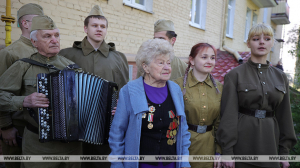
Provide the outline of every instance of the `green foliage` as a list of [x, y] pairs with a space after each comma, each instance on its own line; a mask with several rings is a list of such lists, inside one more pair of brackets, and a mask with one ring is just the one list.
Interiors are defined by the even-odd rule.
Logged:
[[[292, 114], [294, 125], [295, 132], [297, 139], [298, 140], [296, 145], [294, 146], [292, 150], [290, 150], [290, 155], [300, 155], [300, 93], [296, 90], [292, 88], [290, 88], [290, 94], [291, 106]], [[300, 163], [298, 162], [290, 162], [290, 168], [298, 168], [300, 167]]]

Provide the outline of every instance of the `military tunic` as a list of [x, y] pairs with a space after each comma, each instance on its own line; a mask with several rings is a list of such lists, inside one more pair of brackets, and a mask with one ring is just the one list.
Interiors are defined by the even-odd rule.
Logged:
[[[36, 77], [38, 73], [49, 73], [53, 71], [46, 68], [29, 64], [22, 61], [16, 61], [0, 78], [0, 107], [1, 111], [10, 112], [18, 111], [23, 111], [25, 120], [34, 126], [38, 128], [38, 124], [35, 121], [29, 114], [26, 108], [23, 108], [23, 102], [25, 97], [37, 91], [36, 84]], [[38, 135], [32, 132], [25, 128], [23, 138], [22, 145], [23, 155], [64, 155], [81, 154], [81, 143], [79, 142], [66, 143], [58, 142], [54, 142], [40, 143], [39, 140]], [[45, 64], [49, 64], [53, 65], [59, 69], [64, 69], [67, 65], [74, 64], [73, 62], [63, 57], [58, 55], [48, 58], [38, 53], [34, 53], [30, 58], [41, 63]], [[42, 163], [24, 162], [25, 167], [35, 168], [58, 167], [60, 166], [65, 167], [73, 166], [71, 167], [80, 167], [80, 163], [65, 163], [63, 164], [58, 162], [46, 163]], [[35, 109], [36, 114], [37, 116], [37, 107]]]
[[[222, 154], [227, 155], [288, 155], [290, 150], [296, 143], [296, 139], [294, 131], [289, 98], [289, 86], [287, 77], [282, 71], [269, 65], [269, 61], [267, 64], [260, 64], [252, 62], [250, 57], [248, 62], [230, 71], [225, 77], [224, 88], [221, 105], [221, 120], [218, 132], [217, 133], [217, 139], [222, 149]], [[239, 113], [239, 107], [250, 109], [256, 109], [276, 112], [275, 116], [260, 119], [255, 117]], [[251, 165], [266, 167], [279, 167], [279, 163], [252, 162]]]
[[[116, 51], [115, 47], [113, 43], [107, 43], [103, 41], [100, 47], [96, 51], [93, 47], [89, 42], [86, 37], [82, 41], [78, 41], [74, 42], [73, 47], [61, 50], [59, 54], [73, 61], [77, 64], [86, 72], [92, 73], [101, 77], [109, 81], [114, 82], [118, 84], [119, 90], [128, 82], [129, 78], [129, 71], [127, 59], [123, 53]], [[83, 155], [107, 155], [111, 152], [108, 144], [100, 145], [102, 146], [83, 143]], [[84, 162], [82, 164], [82, 168], [97, 167], [110, 167], [110, 162], [89, 162], [91, 163]]]
[[[19, 39], [0, 51], [0, 76], [18, 59], [30, 57], [33, 53], [37, 52], [36, 48], [32, 46], [31, 40], [21, 35]], [[0, 115], [0, 128], [9, 126], [9, 125], [13, 124], [16, 129], [17, 129], [20, 136], [23, 136], [23, 133], [25, 125], [23, 114], [21, 111], [17, 111], [13, 113], [5, 112], [1, 112]], [[2, 147], [3, 154], [8, 155], [19, 155], [23, 154], [21, 148], [17, 147], [13, 147], [8, 145], [4, 143], [1, 143]], [[11, 167], [20, 167], [20, 162], [12, 163], [14, 162], [7, 162], [6, 165], [8, 168]]]
[[[221, 148], [216, 142], [215, 137], [215, 133], [218, 129], [220, 120], [220, 108], [221, 94], [216, 94], [216, 89], [213, 85], [209, 75], [206, 80], [200, 83], [193, 74], [193, 69], [188, 74], [186, 85], [186, 93], [184, 96], [185, 107], [185, 111], [187, 118], [187, 123], [195, 125], [208, 125], [206, 126], [213, 125], [213, 130], [202, 134], [189, 130], [191, 134], [191, 139], [190, 137], [191, 145], [189, 148], [190, 155], [215, 155], [216, 152], [221, 154]], [[213, 162], [191, 162], [191, 167], [198, 168], [198, 167], [213, 168]], [[184, 77], [176, 79], [175, 81], [181, 88], [183, 91], [183, 81]], [[218, 88], [222, 94], [222, 84], [216, 81]]]
[[114, 43], [107, 43], [103, 41], [100, 47], [96, 51], [93, 47], [88, 41], [86, 37], [81, 41], [75, 41], [72, 48], [68, 48], [61, 50], [59, 54], [71, 60], [81, 67], [83, 71], [95, 74], [109, 81], [117, 83], [119, 87], [119, 90], [128, 82], [129, 78], [129, 71], [127, 59], [123, 53], [116, 51]]
[[[177, 57], [175, 56], [171, 62], [171, 66], [172, 70], [170, 80], [175, 80], [180, 77], [184, 76], [186, 69], [188, 66], [188, 65]], [[139, 78], [142, 74], [138, 70], [136, 78]]]

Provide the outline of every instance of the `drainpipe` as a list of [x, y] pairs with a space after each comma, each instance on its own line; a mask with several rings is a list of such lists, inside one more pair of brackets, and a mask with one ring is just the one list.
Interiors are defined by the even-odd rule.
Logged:
[[222, 48], [226, 51], [234, 55], [234, 56], [240, 65], [241, 64], [243, 63], [243, 59], [242, 58], [238, 52], [230, 48], [225, 45], [226, 33], [226, 29], [228, 14], [228, 5], [229, 1], [228, 0], [224, 0], [225, 6], [225, 13], [224, 18], [223, 33], [222, 44]]
[[15, 22], [15, 18], [11, 16], [11, 0], [6, 0], [6, 16], [2, 15], [1, 17], [1, 21], [6, 23], [5, 27], [6, 33], [5, 43], [6, 47], [10, 45], [12, 43], [11, 36], [11, 23], [14, 23]]

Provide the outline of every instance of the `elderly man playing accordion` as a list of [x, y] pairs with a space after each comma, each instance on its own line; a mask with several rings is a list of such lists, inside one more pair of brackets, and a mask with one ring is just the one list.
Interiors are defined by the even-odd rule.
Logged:
[[[49, 107], [49, 101], [43, 93], [36, 93], [37, 88], [36, 79], [37, 74], [42, 73], [49, 73], [55, 71], [55, 70], [22, 61], [16, 61], [0, 78], [0, 112], [6, 112], [23, 111], [24, 115], [24, 119], [27, 123], [23, 136], [22, 149], [24, 155], [72, 155], [81, 154], [81, 143], [79, 142], [64, 143], [56, 141], [44, 143], [39, 143], [38, 128], [38, 124], [32, 116], [31, 118], [28, 108], [32, 108], [36, 116], [37, 114], [37, 107]], [[59, 30], [51, 18], [47, 16], [37, 16], [33, 18], [30, 37], [33, 45], [37, 48], [38, 52], [31, 55], [30, 60], [36, 61], [42, 64], [54, 65], [57, 69], [63, 69], [67, 66], [75, 63], [57, 54], [59, 53], [60, 47], [60, 35]], [[40, 162], [36, 163], [30, 162], [24, 162], [24, 166], [29, 168], [64, 167], [80, 167], [80, 163], [73, 163], [69, 162], [63, 163], [56, 162], [44, 163]]]

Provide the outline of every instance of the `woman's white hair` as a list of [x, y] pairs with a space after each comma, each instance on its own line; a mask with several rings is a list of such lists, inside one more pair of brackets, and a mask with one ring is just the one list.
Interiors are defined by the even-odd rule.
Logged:
[[172, 60], [174, 57], [174, 51], [172, 46], [167, 40], [159, 39], [151, 39], [146, 41], [140, 46], [135, 59], [136, 61], [137, 69], [142, 75], [143, 77], [145, 74], [145, 72], [143, 68], [143, 63], [145, 63], [147, 65], [149, 65], [153, 59], [154, 60], [157, 56], [170, 56], [170, 60]]

